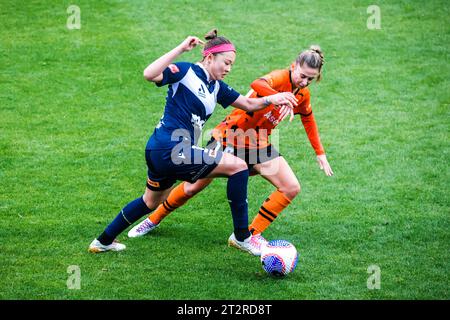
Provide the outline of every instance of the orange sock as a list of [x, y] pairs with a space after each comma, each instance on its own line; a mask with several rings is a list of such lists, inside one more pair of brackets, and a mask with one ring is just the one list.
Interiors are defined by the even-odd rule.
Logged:
[[262, 205], [257, 215], [252, 222], [249, 228], [252, 234], [256, 234], [261, 233], [276, 219], [280, 212], [286, 208], [291, 202], [282, 192], [277, 190], [268, 197]]
[[192, 197], [185, 194], [184, 189], [184, 181], [182, 183], [175, 187], [170, 193], [167, 199], [161, 204], [157, 208], [153, 213], [148, 216], [148, 219], [154, 224], [159, 224], [161, 220], [162, 220], [173, 211], [184, 204]]

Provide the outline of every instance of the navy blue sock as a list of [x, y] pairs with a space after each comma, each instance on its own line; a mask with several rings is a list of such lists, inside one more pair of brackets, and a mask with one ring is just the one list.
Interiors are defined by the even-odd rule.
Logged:
[[103, 245], [107, 245], [111, 244], [116, 237], [128, 227], [135, 222], [140, 218], [145, 215], [151, 212], [151, 211], [144, 202], [142, 197], [139, 197], [126, 205], [122, 210], [111, 223], [107, 226], [102, 234], [97, 238]]
[[243, 170], [233, 175], [228, 178], [227, 189], [227, 195], [231, 210], [233, 220], [234, 230], [235, 236], [238, 241], [242, 241], [250, 236], [250, 232], [248, 228], [248, 210], [247, 193], [247, 189], [249, 174], [248, 170]]

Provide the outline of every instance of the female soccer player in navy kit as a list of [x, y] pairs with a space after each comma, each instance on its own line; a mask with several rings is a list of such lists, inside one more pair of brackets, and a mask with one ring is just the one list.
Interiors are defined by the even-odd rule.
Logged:
[[[247, 196], [248, 170], [246, 162], [228, 153], [224, 153], [218, 148], [214, 150], [203, 149], [196, 145], [201, 129], [212, 113], [217, 102], [225, 108], [229, 105], [250, 112], [257, 111], [271, 104], [281, 106], [282, 113], [286, 115], [292, 112], [297, 100], [292, 93], [284, 92], [261, 98], [248, 98], [241, 95], [221, 80], [230, 72], [236, 56], [234, 45], [226, 38], [217, 36], [217, 30], [213, 30], [204, 37], [209, 41], [205, 44], [197, 37], [189, 36], [178, 46], [153, 62], [144, 71], [144, 77], [158, 86], [169, 85], [164, 114], [148, 141], [145, 153], [148, 170], [147, 186], [144, 195], [127, 204], [110, 224], [106, 228], [100, 236], [92, 241], [89, 247], [89, 252], [121, 251], [127, 247], [115, 240], [118, 235], [141, 217], [148, 214], [166, 199], [177, 179], [193, 183], [201, 178], [228, 177], [227, 194], [232, 214], [234, 230], [229, 240], [233, 241], [234, 246], [253, 255], [260, 255], [260, 245], [257, 238], [252, 236], [248, 228], [248, 211]], [[180, 54], [191, 50], [200, 44], [204, 44], [203, 57], [202, 61], [195, 64], [184, 62], [172, 63]]]

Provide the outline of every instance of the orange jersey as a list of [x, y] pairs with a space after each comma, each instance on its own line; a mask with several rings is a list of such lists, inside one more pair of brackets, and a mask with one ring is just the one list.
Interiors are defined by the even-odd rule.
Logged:
[[[270, 104], [269, 106], [261, 110], [254, 112], [248, 112], [238, 109], [233, 110], [213, 131], [213, 137], [217, 140], [229, 145], [239, 148], [265, 148], [270, 144], [269, 137], [272, 131], [279, 123], [279, 107]], [[325, 154], [319, 138], [317, 127], [312, 111], [310, 101], [310, 94], [308, 88], [299, 89], [294, 86], [291, 81], [291, 73], [290, 69], [273, 71], [259, 79], [255, 80], [251, 85], [252, 89], [249, 93], [249, 97], [259, 97], [271, 95], [280, 92], [293, 92], [298, 101], [298, 105], [294, 109], [294, 114], [299, 114], [301, 118], [309, 139], [317, 154]]]

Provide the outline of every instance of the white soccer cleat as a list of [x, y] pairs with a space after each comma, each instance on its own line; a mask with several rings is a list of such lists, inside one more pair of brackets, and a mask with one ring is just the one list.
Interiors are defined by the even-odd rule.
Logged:
[[258, 234], [254, 234], [253, 236], [254, 242], [255, 240], [260, 251], [261, 249], [262, 251], [263, 246], [265, 246], [269, 243], [268, 242], [260, 233]]
[[147, 218], [140, 223], [132, 228], [128, 233], [128, 237], [132, 238], [139, 237], [143, 236], [148, 233], [154, 229], [158, 226], [158, 224], [154, 224]]
[[228, 245], [249, 253], [255, 256], [260, 256], [261, 254], [261, 247], [263, 243], [262, 238], [267, 244], [267, 241], [260, 235], [252, 235], [242, 241], [238, 241], [235, 236], [233, 232], [228, 240]]
[[109, 251], [121, 251], [126, 249], [126, 245], [122, 244], [115, 240], [109, 245], [104, 245], [99, 241], [96, 239], [94, 239], [89, 246], [88, 251], [92, 253], [99, 253]]

